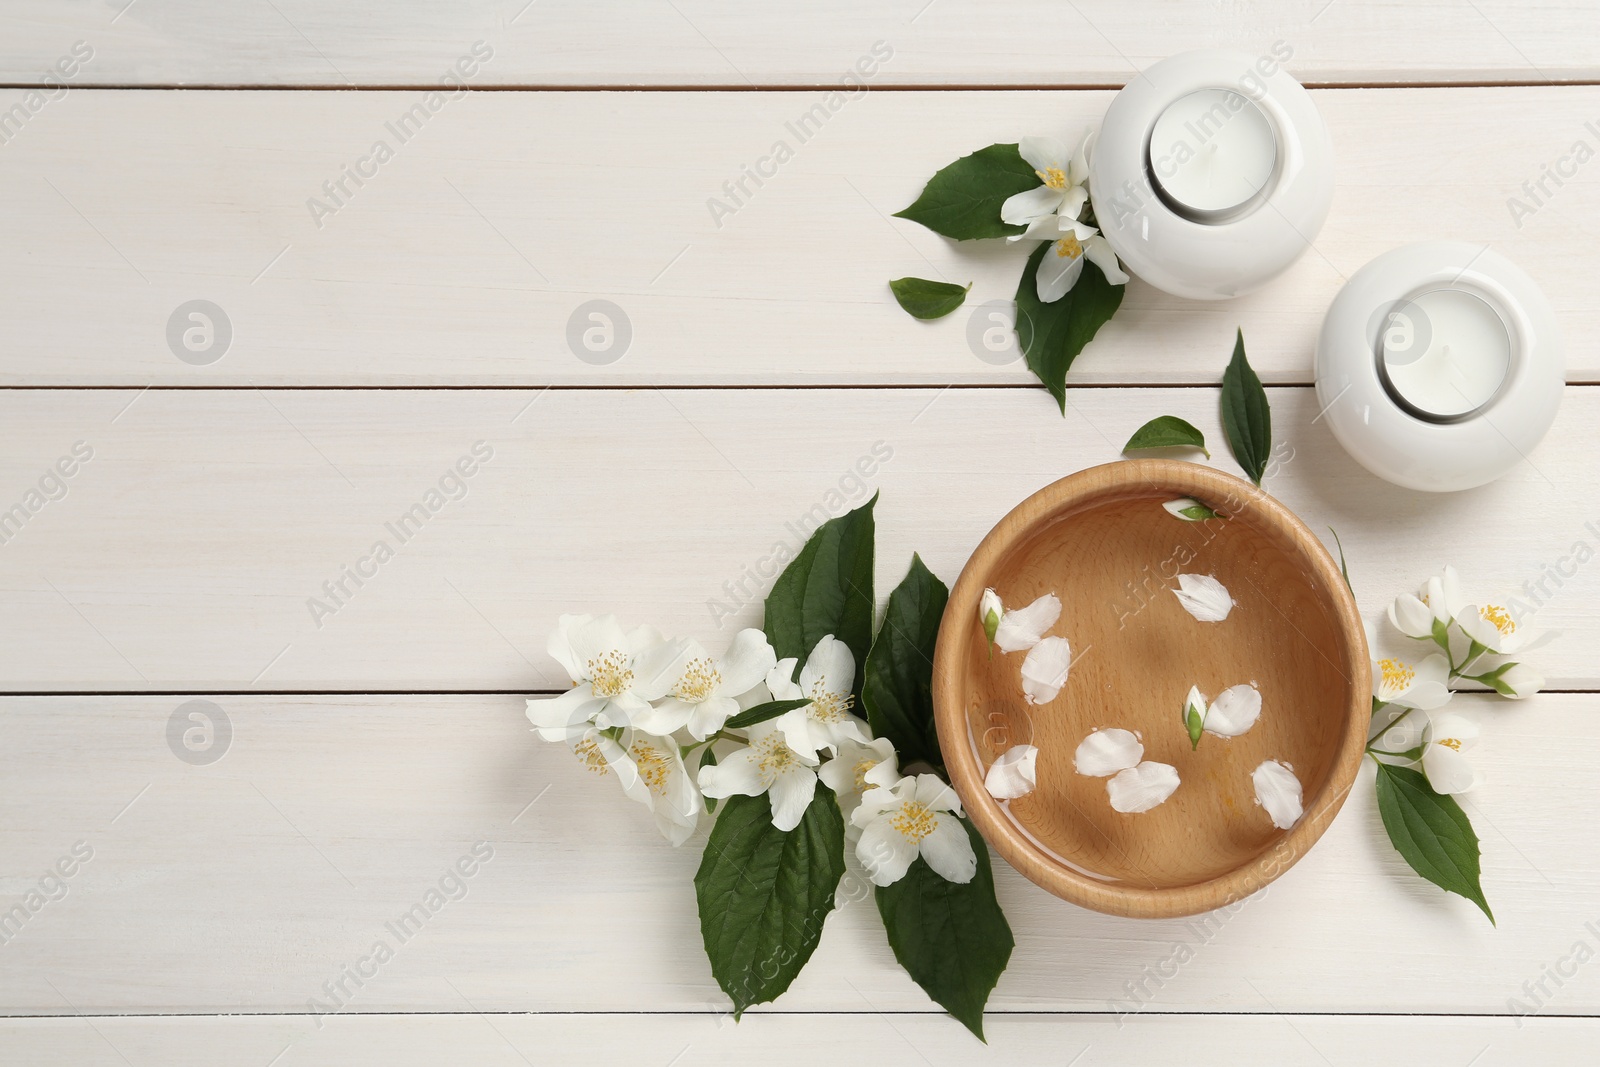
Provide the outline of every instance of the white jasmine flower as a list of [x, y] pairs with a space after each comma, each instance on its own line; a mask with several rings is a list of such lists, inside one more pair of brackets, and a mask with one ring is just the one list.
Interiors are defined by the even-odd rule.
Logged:
[[1453, 566], [1446, 565], [1440, 575], [1429, 579], [1424, 584], [1417, 597], [1427, 606], [1438, 621], [1448, 623], [1466, 606], [1467, 602], [1462, 590], [1459, 574]]
[[1545, 677], [1531, 666], [1518, 662], [1506, 662], [1491, 667], [1475, 678], [1509, 699], [1521, 699], [1538, 693], [1545, 683]]
[[1233, 686], [1220, 693], [1212, 702], [1203, 717], [1204, 730], [1216, 736], [1227, 738], [1240, 736], [1252, 728], [1258, 720], [1262, 709], [1262, 697], [1252, 682]]
[[1136, 734], [1124, 729], [1111, 728], [1094, 731], [1085, 737], [1075, 752], [1074, 765], [1078, 773], [1088, 776], [1104, 777], [1137, 766], [1143, 757], [1144, 749]]
[[1423, 730], [1422, 768], [1432, 788], [1440, 794], [1458, 794], [1474, 788], [1482, 779], [1463, 753], [1477, 742], [1479, 730], [1475, 724], [1457, 714], [1445, 712], [1431, 717]]
[[632, 719], [635, 727], [660, 736], [668, 736], [684, 728], [699, 742], [719, 730], [725, 721], [740, 710], [739, 698], [761, 684], [776, 663], [775, 653], [761, 630], [746, 629], [736, 633], [723, 660], [714, 662], [701, 646], [691, 641], [679, 675], [666, 696], [646, 712], [636, 713]]
[[902, 778], [893, 788], [875, 787], [867, 790], [851, 818], [854, 825], [863, 830], [855, 851], [874, 885], [887, 886], [901, 879], [919, 854], [935, 872], [953, 883], [971, 882], [978, 864], [969, 836], [959, 820], [962, 809], [956, 793], [934, 774]]
[[853, 826], [849, 820], [863, 793], [873, 787], [892, 787], [899, 779], [897, 756], [890, 741], [885, 738], [877, 738], [862, 743], [851, 740], [842, 741], [834, 758], [824, 763], [818, 771], [818, 777], [837, 795], [849, 831]]
[[1454, 621], [1470, 639], [1491, 652], [1500, 655], [1512, 655], [1539, 647], [1554, 637], [1555, 633], [1521, 628], [1505, 607], [1491, 603], [1483, 605], [1469, 604], [1457, 611]]
[[816, 761], [812, 756], [791, 749], [774, 719], [749, 727], [749, 746], [723, 758], [715, 765], [699, 767], [698, 784], [706, 797], [721, 799], [733, 795], [759, 796], [765, 793], [769, 795], [774, 827], [787, 832], [797, 826], [815, 794], [817, 780]]
[[1068, 641], [1063, 637], [1051, 636], [1042, 639], [1028, 651], [1021, 669], [1022, 686], [1026, 700], [1035, 705], [1047, 703], [1055, 699], [1066, 682], [1071, 664], [1071, 650]]
[[1164, 763], [1145, 761], [1134, 767], [1122, 770], [1108, 780], [1107, 787], [1111, 808], [1122, 813], [1143, 813], [1163, 803], [1179, 787], [1180, 781], [1176, 768]]
[[561, 615], [556, 632], [548, 640], [547, 651], [567, 672], [575, 688], [554, 698], [536, 698], [527, 700], [527, 717], [546, 741], [566, 740], [582, 735], [591, 723], [602, 728], [633, 725], [634, 716], [650, 712], [650, 701], [662, 697], [680, 676], [689, 651], [686, 641], [666, 642], [655, 628], [642, 626], [625, 633], [614, 615]]
[[992, 644], [995, 640], [999, 625], [1004, 613], [1003, 603], [993, 588], [985, 588], [980, 600], [979, 615], [987, 640]]
[[[994, 590], [985, 590], [985, 601], [989, 603], [990, 609], [999, 611], [991, 640], [1004, 652], [1010, 653], [1032, 649], [1059, 619], [1062, 608], [1060, 600], [1052, 593], [1038, 597], [1026, 607], [1007, 611], [996, 594], [988, 601]], [[987, 633], [988, 615], [984, 615]]]
[[1177, 578], [1180, 587], [1172, 591], [1182, 605], [1196, 620], [1203, 622], [1219, 622], [1226, 619], [1235, 603], [1224, 586], [1211, 575], [1179, 574]]
[[1288, 765], [1274, 760], [1266, 760], [1259, 765], [1251, 775], [1257, 803], [1266, 810], [1275, 827], [1286, 830], [1292, 828], [1299, 820], [1303, 813], [1301, 783]]
[[1042, 219], [1060, 216], [1075, 220], [1089, 199], [1085, 185], [1089, 171], [1088, 159], [1093, 143], [1093, 130], [1082, 140], [1077, 157], [1069, 159], [1066, 147], [1059, 139], [1044, 137], [1027, 137], [1018, 142], [1019, 153], [1040, 178], [1042, 184], [1011, 196], [1002, 205], [1000, 213], [1003, 222], [1014, 225], [1030, 225]]
[[1186, 521], [1199, 521], [1220, 517], [1217, 512], [1199, 501], [1189, 497], [1182, 497], [1167, 502], [1162, 505], [1165, 510], [1176, 517]]
[[[1111, 285], [1123, 285], [1130, 277], [1123, 272], [1109, 243], [1091, 227], [1073, 223], [1074, 231], [1056, 240], [1040, 259], [1035, 277], [1037, 295], [1042, 302], [1049, 303], [1057, 301], [1073, 288], [1080, 276], [1086, 259], [1097, 266]], [[1076, 232], [1089, 229], [1090, 234], [1080, 239]]]
[[1404, 592], [1389, 605], [1388, 616], [1395, 629], [1409, 637], [1420, 639], [1433, 639], [1435, 616], [1431, 606], [1419, 597]]
[[1414, 665], [1395, 658], [1384, 658], [1374, 662], [1372, 696], [1381, 702], [1426, 710], [1442, 706], [1451, 699], [1452, 693], [1448, 688], [1449, 674], [1449, 662], [1443, 654], [1434, 653]]
[[792, 679], [796, 661], [793, 657], [779, 661], [768, 674], [767, 683], [774, 700], [809, 699], [810, 704], [778, 716], [773, 722], [784, 735], [789, 747], [815, 761], [821, 749], [836, 751], [841, 741], [850, 740], [865, 744], [869, 737], [864, 722], [852, 715], [855, 663], [850, 648], [830, 635], [824, 635], [812, 650], [800, 672], [798, 684]]
[[1186, 697], [1181, 714], [1181, 719], [1191, 742], [1191, 750], [1197, 749], [1199, 740], [1204, 728], [1204, 722], [1209, 709], [1205, 697], [1196, 686], [1192, 686]]
[[1006, 800], [1018, 798], [1032, 792], [1036, 784], [1036, 767], [1038, 751], [1035, 746], [1024, 744], [1015, 746], [999, 756], [991, 766], [985, 778], [986, 790], [997, 799]]
[[599, 776], [615, 776], [626, 796], [646, 806], [653, 813], [658, 829], [675, 846], [679, 846], [693, 834], [703, 807], [701, 796], [687, 772], [676, 743], [630, 730], [621, 743], [592, 726], [571, 741], [574, 753], [585, 767]]

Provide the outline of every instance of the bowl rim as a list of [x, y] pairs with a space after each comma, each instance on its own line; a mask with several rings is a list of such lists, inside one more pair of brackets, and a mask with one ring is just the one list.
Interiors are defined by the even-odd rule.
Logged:
[[[1029, 880], [1062, 899], [1099, 912], [1129, 917], [1166, 918], [1197, 914], [1240, 902], [1270, 884], [1309, 851], [1337, 815], [1360, 769], [1370, 723], [1371, 667], [1361, 615], [1340, 568], [1318, 537], [1282, 503], [1244, 479], [1189, 461], [1134, 458], [1091, 467], [1051, 483], [1023, 500], [1000, 520], [977, 546], [950, 592], [936, 644], [932, 684], [936, 728], [946, 769], [969, 818], [993, 849]], [[1344, 645], [1338, 651], [1351, 684], [1345, 723], [1327, 780], [1307, 802], [1301, 820], [1262, 854], [1222, 875], [1192, 885], [1156, 888], [1098, 881], [1053, 859], [1008, 817], [986, 789], [961, 695], [963, 653], [979, 624], [977, 607], [992, 568], [1053, 515], [1132, 486], [1199, 498], [1229, 515], [1245, 514], [1286, 534], [1330, 598]]]

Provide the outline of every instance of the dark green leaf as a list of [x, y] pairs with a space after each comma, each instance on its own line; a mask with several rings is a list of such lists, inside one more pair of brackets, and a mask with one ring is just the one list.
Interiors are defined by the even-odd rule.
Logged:
[[1054, 245], [1044, 241], [1027, 260], [1016, 294], [1016, 332], [1029, 367], [1047, 388], [1065, 414], [1065, 377], [1076, 357], [1120, 306], [1126, 286], [1109, 284], [1096, 264], [1087, 261], [1075, 286], [1057, 301], [1046, 303], [1038, 298], [1035, 276], [1039, 263]]
[[889, 284], [897, 301], [906, 312], [919, 319], [930, 320], [946, 316], [961, 306], [971, 286], [962, 287], [955, 284], [911, 277], [892, 280]]
[[1011, 196], [1042, 184], [1039, 174], [1019, 155], [1017, 144], [993, 144], [960, 159], [937, 172], [914, 203], [894, 216], [917, 222], [941, 235], [959, 240], [1001, 237], [1023, 233], [1026, 227], [1002, 223], [1000, 216], [1001, 205]]
[[[706, 744], [702, 750], [698, 767], [716, 766], [717, 758], [713, 744]], [[704, 800], [707, 814], [714, 814], [718, 804], [718, 798], [706, 796]]]
[[845, 869], [843, 821], [833, 792], [819, 782], [815, 796], [795, 830], [786, 833], [772, 826], [769, 797], [729, 796], [711, 832], [695, 882], [703, 941], [714, 976], [733, 1002], [736, 1017], [752, 1004], [770, 1001], [783, 994], [814, 951]]
[[1271, 415], [1268, 400], [1260, 381], [1248, 362], [1240, 329], [1230, 363], [1223, 376], [1221, 399], [1223, 426], [1235, 459], [1256, 485], [1260, 486], [1272, 448]]
[[914, 555], [907, 575], [890, 595], [884, 620], [868, 656], [862, 698], [872, 735], [889, 739], [899, 754], [902, 767], [918, 759], [938, 768], [944, 767], [934, 724], [931, 688], [932, 660], [939, 627], [948, 596], [948, 588]]
[[779, 658], [796, 658], [802, 665], [818, 641], [829, 633], [849, 647], [856, 661], [856, 676], [853, 690], [859, 702], [865, 662], [871, 644], [874, 609], [873, 565], [875, 529], [873, 511], [877, 498], [876, 493], [866, 505], [822, 524], [775, 582], [765, 602], [764, 629]]
[[1210, 455], [1202, 432], [1187, 421], [1175, 416], [1167, 415], [1151, 420], [1138, 429], [1130, 438], [1123, 448], [1123, 452], [1138, 450], [1171, 447], [1190, 447], [1200, 449], [1209, 459]]
[[987, 845], [970, 824], [962, 820], [978, 859], [974, 879], [964, 884], [948, 882], [918, 857], [903, 878], [889, 886], [876, 888], [876, 899], [895, 958], [924, 991], [982, 1040], [983, 1010], [989, 995], [1008, 963], [1014, 944], [1013, 934], [996, 899]]
[[743, 729], [766, 721], [792, 710], [803, 707], [810, 703], [809, 698], [772, 701], [756, 705], [733, 716], [724, 723], [724, 728]]
[[1413, 769], [1378, 762], [1377, 793], [1380, 815], [1392, 844], [1412, 868], [1425, 879], [1476, 904], [1493, 923], [1494, 919], [1480, 886], [1479, 841], [1467, 817], [1453, 797], [1434, 792], [1423, 773]]

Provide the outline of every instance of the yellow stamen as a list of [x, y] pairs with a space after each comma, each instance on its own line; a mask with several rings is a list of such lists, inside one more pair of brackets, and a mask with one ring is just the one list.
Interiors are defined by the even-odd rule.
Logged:
[[722, 681], [720, 674], [710, 660], [702, 658], [690, 662], [676, 687], [675, 694], [679, 699], [689, 703], [697, 704], [705, 701], [715, 693]]
[[1055, 250], [1057, 257], [1075, 259], [1083, 255], [1083, 249], [1076, 236], [1071, 234], [1062, 238], [1056, 243]]
[[764, 783], [769, 786], [779, 776], [798, 763], [798, 757], [787, 745], [779, 733], [775, 731], [751, 743], [756, 753], [757, 766]]
[[880, 761], [871, 759], [864, 759], [857, 762], [854, 769], [855, 775], [855, 784], [857, 791], [864, 792], [867, 787], [866, 776]]
[[656, 797], [664, 794], [671, 769], [671, 762], [665, 752], [637, 740], [629, 751], [635, 761], [639, 777]]
[[595, 738], [589, 738], [582, 741], [574, 747], [574, 753], [588, 770], [597, 775], [603, 776], [609, 773], [609, 766]]
[[1387, 693], [1403, 692], [1410, 687], [1415, 676], [1415, 672], [1409, 665], [1392, 658], [1386, 658], [1379, 661], [1382, 690]]
[[913, 844], [918, 844], [934, 831], [939, 817], [936, 813], [920, 802], [911, 801], [902, 805], [900, 809], [891, 819], [891, 826]]
[[612, 698], [623, 694], [632, 687], [634, 676], [624, 653], [619, 650], [612, 650], [588, 662], [587, 669], [594, 695], [604, 698]]
[[830, 692], [824, 689], [822, 681], [813, 684], [808, 715], [818, 722], [832, 724], [844, 721], [854, 704], [854, 695], [846, 693], [842, 694]]
[[1517, 627], [1516, 623], [1509, 615], [1506, 609], [1498, 605], [1490, 604], [1479, 610], [1482, 618], [1492, 624], [1501, 635], [1508, 635], [1514, 632]]
[[1054, 190], [1066, 190], [1068, 182], [1067, 175], [1063, 169], [1056, 167], [1048, 167], [1042, 170], [1036, 170], [1036, 174], [1041, 178], [1045, 185]]
[[1443, 738], [1436, 741], [1437, 744], [1451, 749], [1459, 753], [1462, 748], [1462, 743], [1459, 739], [1453, 738]]

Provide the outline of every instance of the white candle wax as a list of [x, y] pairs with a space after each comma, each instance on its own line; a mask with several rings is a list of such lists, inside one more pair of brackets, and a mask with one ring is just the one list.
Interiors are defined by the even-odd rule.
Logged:
[[1423, 418], [1447, 421], [1474, 412], [1493, 398], [1505, 382], [1512, 360], [1511, 340], [1502, 317], [1488, 302], [1471, 292], [1455, 288], [1441, 288], [1418, 294], [1389, 314], [1378, 337], [1383, 370], [1392, 395]]
[[1241, 94], [1225, 89], [1203, 89], [1185, 95], [1167, 107], [1155, 122], [1149, 146], [1150, 174], [1162, 197], [1178, 212], [1203, 221], [1237, 211], [1258, 196], [1271, 180], [1278, 158], [1278, 144], [1272, 125], [1260, 108]]

